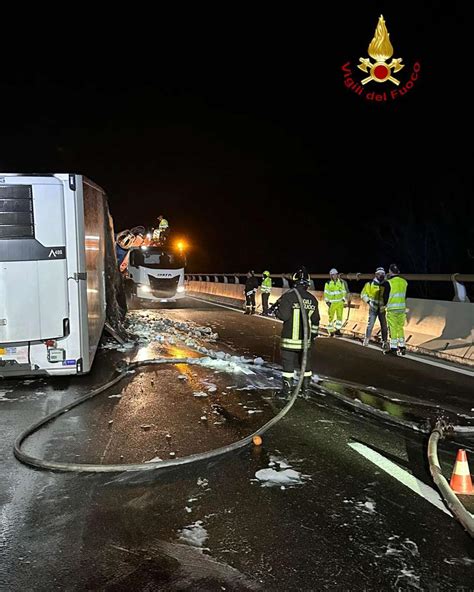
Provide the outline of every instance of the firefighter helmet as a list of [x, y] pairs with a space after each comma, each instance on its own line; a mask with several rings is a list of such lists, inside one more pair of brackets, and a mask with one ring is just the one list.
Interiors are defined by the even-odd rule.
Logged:
[[298, 285], [299, 284], [300, 285], [309, 286], [310, 284], [310, 279], [309, 275], [304, 267], [298, 270], [298, 271], [294, 273], [292, 278], [294, 283]]

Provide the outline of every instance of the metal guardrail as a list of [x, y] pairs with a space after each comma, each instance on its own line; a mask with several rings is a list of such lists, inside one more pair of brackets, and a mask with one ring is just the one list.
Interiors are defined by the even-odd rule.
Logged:
[[[465, 274], [456, 273], [452, 274], [402, 274], [403, 277], [411, 281], [449, 281], [474, 282], [474, 274]], [[239, 273], [198, 273], [186, 274], [187, 279], [202, 277], [224, 277], [233, 278], [246, 277], [247, 273]], [[373, 279], [374, 273], [350, 273], [340, 273], [340, 278], [348, 280], [366, 280]], [[271, 277], [273, 278], [292, 279], [292, 273], [274, 274], [272, 272]], [[311, 279], [329, 279], [329, 275], [325, 274], [309, 273]], [[257, 277], [262, 274], [254, 273]]]
[[[469, 302], [464, 285], [464, 283], [474, 283], [474, 274], [467, 274], [455, 273], [453, 274], [402, 274], [405, 279], [410, 282], [452, 282], [454, 290], [454, 296], [453, 300], [463, 302]], [[215, 283], [238, 284], [245, 284], [247, 273], [235, 272], [237, 273], [200, 273], [186, 274], [185, 279], [189, 281], [203, 281]], [[276, 287], [287, 288], [291, 287], [291, 279], [293, 274], [289, 273], [283, 273], [281, 274], [272, 274], [273, 285]], [[346, 281], [372, 280], [375, 275], [372, 273], [366, 273], [353, 272], [349, 273], [339, 273], [340, 277]], [[329, 274], [310, 273], [311, 282], [310, 289], [315, 290], [314, 280], [329, 280]], [[257, 278], [262, 274], [256, 273]]]

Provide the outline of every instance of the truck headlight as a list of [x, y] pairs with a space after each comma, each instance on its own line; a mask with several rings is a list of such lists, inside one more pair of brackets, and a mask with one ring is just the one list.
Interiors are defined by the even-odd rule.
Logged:
[[185, 292], [185, 288], [184, 286], [180, 286], [177, 288], [177, 292], [180, 293], [181, 293]]

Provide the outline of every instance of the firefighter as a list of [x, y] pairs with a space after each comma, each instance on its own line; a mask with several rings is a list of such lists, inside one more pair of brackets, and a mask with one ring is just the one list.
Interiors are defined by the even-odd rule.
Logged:
[[158, 241], [162, 243], [166, 240], [169, 230], [169, 225], [168, 221], [164, 218], [162, 214], [160, 214], [157, 219], [157, 227], [153, 231], [153, 239]]
[[384, 301], [387, 311], [387, 320], [390, 337], [390, 348], [383, 352], [386, 354], [397, 355], [398, 352], [405, 356], [406, 350], [404, 331], [404, 326], [406, 322], [406, 303], [407, 281], [399, 275], [400, 271], [396, 264], [391, 264], [389, 268], [388, 281], [388, 288], [384, 292]]
[[256, 306], [255, 297], [259, 284], [258, 280], [255, 276], [254, 270], [247, 273], [247, 278], [244, 291], [245, 297], [245, 314], [254, 314]]
[[365, 337], [363, 341], [364, 346], [368, 346], [376, 319], [378, 318], [380, 324], [382, 336], [382, 348], [387, 350], [388, 342], [388, 335], [386, 315], [386, 310], [383, 297], [385, 290], [389, 290], [385, 277], [385, 271], [383, 267], [378, 267], [375, 272], [374, 280], [366, 283], [361, 293], [361, 299], [369, 305], [369, 311], [368, 322]]
[[[301, 367], [303, 348], [303, 321], [299, 301], [293, 289], [286, 292], [272, 305], [271, 310], [283, 323], [280, 345], [283, 384], [282, 395], [286, 397], [293, 391], [293, 379], [295, 371]], [[304, 267], [293, 275], [294, 289], [298, 291], [303, 301], [305, 314], [308, 322], [309, 341], [306, 368], [303, 381], [303, 393], [309, 389], [312, 374], [311, 367], [311, 347], [318, 334], [320, 320], [317, 299], [308, 290], [310, 279]]]
[[347, 300], [347, 290], [345, 282], [340, 278], [337, 269], [333, 268], [329, 271], [330, 279], [325, 285], [324, 292], [324, 298], [329, 310], [328, 311], [329, 322], [327, 327], [329, 335], [331, 337], [335, 335], [340, 336], [341, 332], [344, 307]]
[[269, 309], [268, 305], [269, 299], [272, 289], [272, 282], [269, 271], [264, 271], [262, 275], [262, 279], [260, 287], [261, 292], [262, 308], [262, 315], [268, 316], [268, 311]]

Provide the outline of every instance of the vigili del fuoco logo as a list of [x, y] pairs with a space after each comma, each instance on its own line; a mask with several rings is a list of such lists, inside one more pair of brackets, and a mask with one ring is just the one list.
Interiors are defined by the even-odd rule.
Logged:
[[[421, 67], [418, 61], [414, 62], [410, 70], [404, 71], [401, 76], [397, 74], [406, 67], [401, 57], [392, 58], [394, 51], [384, 19], [381, 14], [376, 28], [374, 37], [367, 48], [369, 57], [361, 57], [356, 67], [368, 76], [361, 78], [358, 72], [353, 73], [350, 60], [342, 66], [344, 85], [350, 90], [369, 101], [380, 102], [385, 102], [397, 99], [406, 94], [414, 87], [418, 79]], [[377, 84], [384, 85], [375, 88]]]

